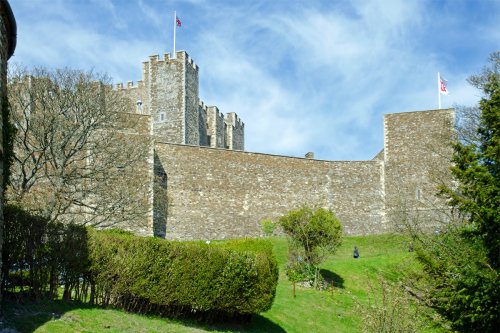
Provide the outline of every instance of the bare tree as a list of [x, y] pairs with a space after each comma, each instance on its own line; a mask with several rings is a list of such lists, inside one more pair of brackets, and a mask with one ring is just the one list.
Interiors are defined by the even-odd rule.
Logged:
[[111, 89], [109, 76], [93, 73], [67, 69], [51, 71], [41, 68], [30, 70], [17, 68], [9, 74], [9, 100], [11, 104], [11, 120], [17, 130], [14, 140], [14, 158], [7, 198], [52, 220], [67, 222], [71, 221], [93, 226], [108, 227], [117, 223], [148, 223], [152, 186], [149, 177], [151, 145], [146, 116], [128, 113], [134, 109], [132, 104], [119, 93]]

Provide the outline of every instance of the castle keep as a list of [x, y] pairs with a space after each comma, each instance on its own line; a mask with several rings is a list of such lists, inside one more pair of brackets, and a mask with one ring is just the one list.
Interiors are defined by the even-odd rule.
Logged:
[[256, 237], [262, 234], [260, 223], [263, 219], [274, 219], [303, 204], [314, 205], [332, 209], [342, 222], [346, 234], [357, 235], [387, 232], [391, 213], [403, 210], [416, 210], [427, 213], [434, 208], [443, 207], [444, 203], [434, 196], [436, 181], [448, 180], [451, 151], [449, 144], [453, 138], [454, 114], [452, 109], [388, 114], [384, 116], [384, 148], [370, 161], [329, 161], [264, 154], [244, 151], [244, 123], [235, 113], [222, 114], [216, 106], [207, 106], [199, 99], [198, 66], [181, 50], [174, 59], [166, 53], [163, 60], [153, 55], [142, 66], [142, 80], [135, 83], [119, 84], [116, 88], [133, 101], [136, 109], [131, 112], [147, 116], [151, 125], [142, 134], [152, 136], [149, 168], [154, 171], [154, 183], [152, 217], [147, 230], [135, 230], [139, 234], [163, 237], [170, 239], [218, 239], [234, 237]]
[[154, 136], [165, 142], [235, 150], [244, 150], [244, 124], [235, 113], [228, 113], [225, 118], [216, 106], [208, 106], [199, 99], [198, 67], [185, 51], [176, 52], [176, 57], [171, 58], [169, 53], [164, 55], [164, 59], [160, 59], [158, 55], [150, 56], [149, 61], [144, 62], [142, 66], [142, 78], [135, 86], [130, 80], [126, 85], [118, 84], [116, 89], [121, 91], [135, 103], [136, 107], [135, 113], [150, 115], [152, 123], [152, 131]]

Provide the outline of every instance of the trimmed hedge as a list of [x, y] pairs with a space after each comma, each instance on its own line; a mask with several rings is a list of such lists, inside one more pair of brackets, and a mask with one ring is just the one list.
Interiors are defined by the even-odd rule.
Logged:
[[202, 242], [186, 242], [166, 241], [161, 239], [136, 237], [123, 232], [111, 231], [93, 231], [89, 232], [89, 255], [91, 262], [92, 282], [96, 288], [92, 294], [92, 299], [100, 304], [117, 306], [133, 312], [175, 315], [193, 315], [198, 318], [209, 319], [253, 314], [268, 310], [271, 306], [275, 295], [278, 278], [278, 267], [269, 242], [262, 240], [235, 240], [206, 244]]
[[47, 296], [51, 298], [57, 297], [60, 284], [64, 286], [63, 298], [67, 300], [73, 299], [85, 302], [89, 299], [92, 304], [116, 307], [135, 312], [174, 316], [191, 316], [197, 319], [212, 320], [222, 320], [228, 317], [240, 317], [268, 310], [271, 306], [275, 296], [278, 274], [277, 262], [272, 252], [272, 244], [264, 240], [241, 239], [225, 241], [216, 241], [209, 244], [202, 242], [180, 242], [134, 236], [127, 232], [115, 230], [99, 231], [69, 224], [54, 223], [30, 214], [15, 206], [5, 206], [5, 229], [1, 289], [4, 294], [22, 294], [36, 299]]

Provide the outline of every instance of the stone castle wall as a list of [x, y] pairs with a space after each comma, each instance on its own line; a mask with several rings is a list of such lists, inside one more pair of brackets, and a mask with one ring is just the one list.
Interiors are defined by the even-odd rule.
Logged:
[[213, 239], [260, 236], [262, 232], [260, 222], [264, 219], [275, 219], [291, 210], [306, 204], [332, 209], [340, 219], [346, 234], [361, 235], [388, 232], [391, 227], [387, 214], [396, 209], [427, 209], [429, 200], [443, 208], [444, 203], [435, 198], [437, 176], [448, 180], [451, 152], [448, 144], [453, 136], [453, 110], [434, 110], [385, 115], [385, 142], [383, 152], [370, 161], [323, 161], [305, 158], [298, 158], [158, 142], [155, 143], [155, 153], [165, 175], [169, 204], [164, 236], [171, 239]]
[[[132, 216], [130, 221], [116, 221], [115, 227], [130, 231], [138, 235], [145, 236], [153, 236], [154, 224], [153, 210], [154, 190], [154, 141], [151, 118], [149, 115], [141, 115], [137, 114], [123, 113], [119, 125], [121, 138], [127, 142], [128, 146], [136, 149], [138, 154], [142, 154], [143, 158], [137, 163], [121, 170], [121, 176], [116, 179], [109, 179], [108, 186], [112, 188], [127, 189], [134, 189], [129, 193], [134, 199], [135, 210], [138, 216]], [[134, 154], [134, 152], [126, 152], [130, 154]], [[118, 185], [114, 186], [115, 181]], [[126, 181], [126, 185], [122, 184]]]
[[450, 159], [452, 152], [450, 143], [454, 138], [454, 111], [449, 109], [389, 114], [384, 116], [384, 155], [385, 193], [387, 210], [397, 210], [407, 206], [423, 209], [443, 206], [443, 202], [436, 197], [436, 184], [445, 182], [448, 184], [451, 178], [450, 169]]
[[[356, 235], [388, 232], [392, 212], [404, 209], [424, 211], [433, 206], [441, 208], [445, 203], [435, 197], [437, 181], [450, 180], [449, 170], [451, 151], [448, 144], [453, 137], [454, 110], [435, 110], [384, 115], [384, 148], [374, 159], [369, 161], [326, 161], [244, 152], [244, 124], [235, 113], [222, 114], [216, 106], [206, 106], [199, 98], [198, 68], [185, 51], [178, 51], [174, 60], [167, 53], [162, 60], [156, 55], [143, 64], [143, 77], [135, 86], [129, 81], [126, 87], [118, 86], [135, 104], [135, 113], [150, 115], [152, 137], [155, 142], [150, 152], [149, 166], [154, 165], [154, 176], [147, 172], [148, 181], [154, 177], [153, 217], [153, 231], [137, 230], [141, 234], [150, 234], [173, 239], [215, 239], [233, 237], [252, 237], [261, 235], [261, 220], [276, 219], [290, 210], [308, 204], [332, 209], [339, 217], [347, 234]], [[141, 173], [146, 177], [145, 168]]]
[[166, 227], [168, 239], [216, 239], [232, 237], [251, 237], [260, 236], [262, 232], [260, 222], [264, 219], [274, 219], [303, 204], [317, 205], [333, 209], [341, 220], [347, 234], [366, 234], [385, 232], [385, 227], [382, 213], [384, 209], [382, 176], [383, 164], [379, 161], [357, 161], [335, 162], [252, 153], [164, 143], [156, 142], [155, 151], [166, 173], [170, 204]]

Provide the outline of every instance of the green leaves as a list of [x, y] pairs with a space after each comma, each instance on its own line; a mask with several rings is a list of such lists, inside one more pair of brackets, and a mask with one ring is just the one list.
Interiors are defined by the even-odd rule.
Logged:
[[[289, 239], [290, 257], [287, 273], [292, 281], [300, 281], [299, 279], [304, 278], [310, 281], [311, 277], [316, 287], [318, 283], [318, 269], [317, 265], [321, 263], [326, 253], [334, 253], [340, 244], [342, 239], [342, 226], [332, 211], [321, 208], [314, 210], [307, 206], [303, 206], [301, 209], [292, 211], [279, 219], [279, 223]], [[312, 275], [308, 271], [315, 271]]]
[[262, 312], [270, 308], [274, 299], [278, 277], [278, 270], [276, 260], [272, 254], [272, 247], [270, 243], [260, 240], [233, 240], [226, 242], [213, 242], [208, 245], [202, 242], [171, 242], [155, 238], [145, 238], [122, 234], [111, 231], [92, 231], [90, 239], [90, 255], [95, 284], [103, 291], [103, 299], [110, 299], [112, 305], [131, 311], [177, 315], [188, 315], [203, 319], [218, 317], [245, 315]]
[[451, 322], [454, 329], [466, 332], [492, 332], [500, 326], [500, 88], [500, 52], [494, 52], [491, 57], [491, 67], [485, 69], [481, 75], [473, 76], [468, 81], [484, 92], [479, 107], [480, 113], [477, 131], [471, 140], [464, 139], [454, 145], [452, 174], [457, 182], [455, 188], [441, 187], [441, 193], [448, 197], [450, 206], [460, 212], [460, 219], [451, 221], [443, 234], [431, 236], [417, 252], [418, 259], [423, 263], [427, 277], [430, 299], [435, 307]]

